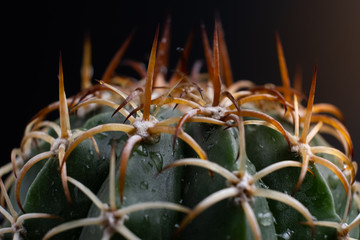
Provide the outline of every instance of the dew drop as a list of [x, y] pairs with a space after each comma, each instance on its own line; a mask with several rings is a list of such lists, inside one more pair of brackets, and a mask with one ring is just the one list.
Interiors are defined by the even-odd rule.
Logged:
[[150, 152], [150, 157], [154, 163], [158, 171], [161, 171], [163, 167], [163, 158], [161, 154], [157, 152]]
[[146, 148], [147, 147], [142, 146], [144, 145], [139, 145], [137, 149], [136, 148], [136, 153], [137, 153], [142, 156], [148, 156], [148, 152]]
[[293, 236], [294, 231], [289, 229], [288, 227], [286, 230], [286, 231], [280, 234], [278, 234], [276, 235], [280, 238], [279, 239], [287, 240], [291, 239], [292, 234]]
[[265, 212], [267, 213], [259, 213], [258, 216], [259, 221], [262, 226], [270, 226], [273, 222], [273, 217], [271, 213], [269, 212]]
[[140, 184], [140, 189], [145, 190], [147, 190], [149, 186], [147, 181], [142, 181]]

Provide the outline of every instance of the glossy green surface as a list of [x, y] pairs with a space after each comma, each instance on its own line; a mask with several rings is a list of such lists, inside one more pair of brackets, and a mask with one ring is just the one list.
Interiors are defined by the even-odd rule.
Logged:
[[[158, 174], [163, 167], [181, 158], [197, 157], [196, 153], [183, 141], [178, 140], [173, 152], [172, 140], [173, 136], [169, 134], [161, 134], [160, 141], [154, 144], [142, 143], [135, 145], [128, 163], [127, 169], [123, 203], [120, 202], [119, 193], [115, 190], [117, 208], [123, 208], [139, 202], [163, 201], [177, 203], [192, 208], [210, 195], [227, 187], [226, 179], [215, 173], [212, 178], [208, 170], [192, 166], [172, 168]], [[67, 202], [61, 184], [57, 157], [41, 161], [24, 178], [21, 191], [22, 201], [27, 212], [42, 212], [54, 214], [62, 218], [53, 220], [27, 220], [24, 225], [27, 230], [27, 239], [41, 239], [46, 232], [60, 223], [76, 219], [99, 216], [100, 212], [81, 191], [69, 183], [73, 206]], [[116, 140], [116, 181], [119, 177], [119, 161], [124, 144], [128, 138], [127, 134], [119, 132], [106, 132], [94, 136], [100, 150], [100, 156], [96, 152], [92, 143], [88, 138], [72, 152], [67, 161], [67, 174], [85, 185], [103, 201], [107, 203], [109, 199], [109, 164], [112, 142]], [[316, 227], [314, 234], [309, 226], [302, 224], [305, 218], [293, 208], [280, 202], [254, 197], [250, 203], [258, 221], [263, 239], [336, 239], [336, 230], [324, 227]], [[251, 228], [241, 206], [232, 199], [226, 199], [215, 204], [196, 217], [177, 237], [182, 240], [203, 239], [211, 240], [226, 239], [253, 239]], [[344, 211], [345, 193], [340, 181], [327, 169], [316, 164], [310, 164], [311, 172], [307, 173], [303, 184], [293, 197], [307, 207], [316, 220], [333, 221], [339, 222]], [[248, 160], [246, 164], [246, 171], [250, 175], [276, 162], [287, 160], [300, 160], [296, 154], [291, 152], [284, 138], [279, 132], [264, 126], [247, 125], [245, 129], [246, 133], [246, 149]], [[236, 171], [238, 167], [237, 157], [239, 152], [238, 135], [237, 129], [198, 123], [186, 123], [185, 130], [206, 152], [210, 161], [214, 162], [231, 171]], [[141, 239], [162, 240], [171, 239], [185, 214], [163, 209], [141, 210], [130, 214], [124, 224]], [[292, 167], [279, 170], [263, 178], [256, 184], [256, 188], [267, 188], [289, 194], [293, 192], [301, 169]], [[86, 130], [104, 123], [122, 123], [124, 118], [119, 115], [111, 118], [112, 111], [95, 114], [85, 122], [75, 118], [72, 125], [81, 130]], [[101, 239], [102, 230], [98, 225], [67, 231], [51, 239], [75, 239], [94, 240]], [[168, 109], [158, 113], [159, 120], [179, 115], [176, 111]], [[357, 215], [354, 205], [348, 218], [349, 223]], [[45, 144], [34, 150], [33, 156], [38, 151], [43, 151], [49, 148]], [[312, 144], [327, 144], [320, 138], [315, 138]], [[355, 237], [359, 234], [358, 227], [350, 233]], [[119, 235], [115, 234], [112, 239], [124, 239]]]
[[[232, 199], [226, 199], [214, 205], [206, 210], [194, 219], [184, 230], [180, 235], [182, 239], [253, 239], [251, 230], [241, 206]], [[236, 129], [229, 129], [225, 130], [224, 127], [214, 126], [203, 124], [189, 124], [188, 128], [190, 133], [194, 138], [203, 148], [207, 153], [210, 161], [215, 162], [227, 169], [235, 172], [238, 168], [238, 163], [236, 159], [238, 152], [238, 134]], [[194, 207], [198, 203], [209, 195], [226, 187], [226, 179], [215, 173], [213, 177], [209, 177], [209, 171], [196, 167], [186, 167], [184, 171], [183, 204], [190, 207]], [[263, 239], [276, 239], [273, 219], [268, 207], [266, 200], [262, 198], [254, 198], [250, 204], [253, 208], [261, 229]], [[252, 175], [255, 171], [253, 164], [248, 161], [246, 168], [248, 174]], [[187, 157], [191, 157], [190, 150]]]

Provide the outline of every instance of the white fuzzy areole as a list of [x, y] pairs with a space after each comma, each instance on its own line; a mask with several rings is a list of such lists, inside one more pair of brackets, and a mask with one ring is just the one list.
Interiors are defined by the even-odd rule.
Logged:
[[148, 129], [154, 127], [158, 122], [159, 121], [155, 118], [151, 116], [150, 115], [150, 119], [147, 121], [142, 120], [144, 119], [136, 118], [132, 125], [136, 128], [136, 134], [140, 136], [145, 139], [150, 137], [150, 134], [148, 133]]
[[61, 145], [64, 145], [66, 147], [68, 146], [69, 142], [67, 139], [61, 138], [57, 138], [53, 144], [51, 148], [51, 150], [55, 156], [56, 155], [59, 153], [59, 149]]
[[223, 107], [217, 106], [215, 107], [211, 106], [207, 106], [209, 107], [204, 107], [204, 112], [209, 112], [211, 115], [211, 117], [217, 120], [218, 120], [225, 116], [226, 111]]

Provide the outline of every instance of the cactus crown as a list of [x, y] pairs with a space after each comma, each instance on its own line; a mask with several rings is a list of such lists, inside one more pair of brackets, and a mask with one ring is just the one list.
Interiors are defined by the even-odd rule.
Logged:
[[[102, 239], [116, 238], [120, 235], [127, 239], [138, 239], [140, 224], [129, 223], [137, 211], [146, 216], [151, 209], [164, 209], [176, 212], [176, 229], [168, 230], [173, 236], [186, 239], [187, 231], [197, 227], [196, 218], [227, 200], [242, 211], [243, 220], [239, 225], [249, 226], [249, 233], [233, 233], [256, 239], [282, 237], [289, 240], [293, 232], [279, 233], [283, 226], [279, 223], [261, 224], [259, 209], [267, 209], [267, 214], [279, 216], [275, 207], [277, 203], [285, 204], [297, 214], [287, 225], [300, 224], [315, 240], [318, 232], [329, 234], [334, 230], [338, 239], [347, 239], [359, 233], [360, 216], [353, 203], [359, 208], [358, 185], [355, 181], [357, 166], [353, 160], [353, 147], [350, 136], [343, 123], [343, 117], [339, 109], [331, 104], [314, 104], [317, 71], [315, 67], [306, 107], [300, 103], [306, 99], [298, 88], [292, 88], [279, 35], [276, 39], [282, 86], [270, 84], [258, 86], [248, 80], [234, 82], [223, 31], [219, 17], [215, 21], [212, 49], [203, 24], [201, 32], [208, 74], [202, 74], [196, 63], [190, 75], [186, 67], [193, 36], [191, 34], [173, 74], [166, 82], [170, 34], [170, 18], [165, 23], [159, 42], [159, 26], [155, 34], [147, 69], [137, 62], [125, 61], [144, 78], [139, 81], [115, 75], [115, 70], [131, 40], [133, 33], [128, 37], [115, 55], [100, 81], [92, 85], [91, 46], [89, 38], [85, 39], [82, 72], [82, 91], [71, 98], [66, 98], [61, 56], [59, 63], [59, 101], [49, 105], [36, 114], [27, 126], [19, 149], [12, 150], [10, 163], [0, 168], [1, 184], [1, 201], [0, 212], [9, 223], [0, 230], [0, 236], [8, 236], [11, 232], [14, 239], [24, 238], [37, 239], [26, 222], [44, 218], [59, 221], [39, 237], [46, 240], [74, 229], [84, 227], [80, 237], [85, 238], [87, 233], [86, 226], [100, 225]], [[57, 216], [56, 212], [47, 209], [39, 213], [33, 212], [32, 193], [47, 170], [36, 170], [38, 163], [47, 161], [43, 169], [51, 169], [51, 159], [55, 159], [53, 175], [57, 177], [64, 200], [62, 204], [75, 209], [81, 200], [88, 203], [84, 214], [73, 217]], [[149, 155], [146, 149], [158, 146], [159, 151], [150, 157], [157, 167], [156, 174], [146, 177], [162, 186], [160, 182], [177, 175], [174, 186], [181, 185], [181, 190], [170, 198], [154, 194], [149, 200], [140, 193], [132, 203], [131, 189], [135, 178], [142, 178], [140, 158], [134, 157], [140, 147], [139, 154]], [[76, 164], [82, 164], [80, 155], [84, 154], [82, 148], [97, 153], [90, 157], [102, 160], [105, 164], [100, 182], [95, 183], [94, 174], [81, 170], [81, 176], [74, 174]], [[264, 150], [264, 156], [271, 150], [278, 151], [276, 158], [281, 154], [292, 157], [272, 160], [255, 159], [262, 154], [253, 149], [262, 145], [255, 140], [263, 133], [270, 136], [276, 149]], [[313, 192], [309, 196], [299, 197], [306, 192], [304, 183], [308, 189], [316, 185], [329, 203], [328, 218], [313, 212], [318, 196]], [[298, 169], [289, 193], [280, 186], [283, 178], [294, 172], [283, 174], [288, 169]], [[319, 137], [319, 133], [329, 134], [339, 140], [343, 147], [343, 151], [329, 146]], [[59, 121], [47, 121], [47, 114], [59, 110]], [[215, 143], [220, 147], [228, 148], [230, 152], [211, 153]], [[171, 150], [165, 165], [159, 160], [169, 145]], [[187, 189], [204, 190], [204, 194], [192, 193], [185, 198]], [[206, 136], [211, 131], [217, 135], [225, 134], [215, 141]], [[31, 187], [25, 190], [23, 186], [29, 175], [34, 175], [29, 183]], [[171, 195], [175, 188], [155, 189]], [[140, 187], [147, 190], [149, 183], [143, 180]], [[99, 212], [91, 215], [90, 205]], [[168, 174], [166, 179], [156, 181], [164, 174]], [[204, 126], [215, 128], [211, 130], [201, 130]], [[229, 214], [222, 218], [239, 218]], [[294, 240], [303, 233], [294, 233]], [[83, 194], [74, 196], [75, 189]], [[335, 175], [335, 185], [329, 188]], [[230, 159], [226, 159], [225, 154], [231, 154]], [[51, 188], [51, 178], [46, 185]], [[185, 186], [181, 182], [188, 179]], [[22, 192], [27, 192], [27, 196], [22, 196]], [[267, 202], [263, 199], [270, 199], [269, 206]]]

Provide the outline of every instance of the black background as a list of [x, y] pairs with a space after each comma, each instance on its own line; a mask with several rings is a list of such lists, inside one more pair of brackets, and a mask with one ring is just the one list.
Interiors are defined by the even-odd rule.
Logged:
[[293, 79], [296, 68], [302, 69], [304, 93], [308, 92], [314, 65], [318, 63], [318, 81], [315, 102], [331, 102], [342, 110], [346, 119], [346, 125], [352, 136], [357, 162], [360, 155], [360, 132], [359, 121], [360, 113], [360, 1], [356, 0], [341, 1], [329, 0], [321, 0], [271, 1], [267, 0], [247, 1], [155, 1], [98, 1], [94, 3], [86, 1], [51, 1], [41, 4], [12, 2], [12, 6], [2, 7], [2, 74], [1, 115], [2, 163], [10, 161], [10, 149], [19, 146], [22, 135], [27, 122], [36, 112], [58, 98], [58, 63], [60, 51], [62, 53], [66, 90], [68, 97], [80, 90], [80, 70], [84, 35], [89, 32], [92, 40], [94, 79], [100, 79], [110, 59], [129, 33], [136, 27], [136, 34], [124, 57], [146, 62], [157, 25], [162, 26], [166, 13], [170, 13], [172, 17], [171, 59], [170, 68], [175, 66], [178, 55], [176, 48], [183, 47], [190, 30], [194, 26], [197, 32], [190, 60], [203, 59], [203, 51], [198, 31], [200, 22], [204, 22], [210, 36], [212, 32], [215, 12], [219, 12], [225, 32], [235, 79], [249, 79], [259, 84], [270, 82], [281, 85], [275, 45], [275, 30], [279, 32], [282, 40], [290, 75]]

